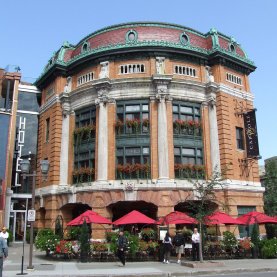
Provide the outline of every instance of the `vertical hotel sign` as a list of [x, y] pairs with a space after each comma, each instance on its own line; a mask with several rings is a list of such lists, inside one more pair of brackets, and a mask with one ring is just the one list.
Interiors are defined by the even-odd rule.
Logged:
[[256, 109], [252, 110], [243, 114], [244, 118], [245, 132], [246, 143], [247, 153], [247, 157], [253, 158], [254, 157], [258, 157], [259, 155], [258, 135], [257, 131], [256, 116], [255, 114], [256, 110], [254, 110]]
[[16, 144], [17, 150], [16, 168], [15, 181], [15, 186], [21, 186], [21, 184], [19, 182], [19, 172], [21, 172], [20, 167], [21, 158], [22, 154], [22, 148], [24, 147], [25, 139], [26, 120], [26, 119], [27, 118], [19, 116], [19, 122], [17, 140], [17, 146]]

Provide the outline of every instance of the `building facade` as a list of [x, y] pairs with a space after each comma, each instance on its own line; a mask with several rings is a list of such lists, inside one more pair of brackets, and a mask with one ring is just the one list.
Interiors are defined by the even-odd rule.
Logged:
[[[38, 160], [48, 159], [50, 163], [48, 180], [37, 178], [36, 191], [36, 206], [38, 217], [38, 227], [52, 227], [56, 217], [61, 214], [65, 223], [90, 208], [114, 221], [135, 208], [153, 218], [159, 218], [174, 210], [187, 211], [187, 201], [195, 201], [193, 179], [207, 179], [213, 172], [228, 169], [222, 190], [217, 191], [218, 199], [228, 205], [231, 216], [236, 216], [254, 208], [259, 211], [263, 210], [263, 189], [260, 183], [256, 157], [247, 157], [245, 126], [243, 114], [254, 109], [253, 102], [254, 97], [250, 90], [248, 75], [255, 70], [255, 66], [235, 39], [213, 29], [204, 34], [186, 27], [173, 24], [141, 22], [111, 26], [88, 35], [75, 46], [65, 42], [49, 61], [36, 83], [42, 94], [42, 104], [40, 109], [38, 143]], [[101, 226], [94, 226], [94, 237], [101, 237]]]
[[0, 143], [0, 187], [0, 222], [1, 226], [6, 225], [9, 217], [5, 217], [5, 209], [6, 205], [10, 205], [8, 200], [12, 192], [11, 189], [12, 169], [15, 134], [16, 117], [18, 94], [18, 86], [20, 81], [21, 75], [16, 69], [10, 68], [5, 69], [0, 69]]

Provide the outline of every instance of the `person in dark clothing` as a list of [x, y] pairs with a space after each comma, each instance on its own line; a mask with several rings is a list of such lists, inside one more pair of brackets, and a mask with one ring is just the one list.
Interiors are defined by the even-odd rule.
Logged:
[[127, 239], [124, 235], [123, 231], [121, 231], [120, 230], [118, 239], [117, 244], [118, 248], [117, 253], [118, 257], [124, 267], [125, 265], [125, 253], [127, 246]]
[[184, 246], [185, 242], [183, 234], [182, 235], [181, 230], [177, 230], [176, 233], [175, 237], [173, 239], [173, 244], [176, 248], [177, 259], [177, 263], [180, 264], [181, 262], [181, 256], [184, 252]]
[[169, 232], [167, 232], [163, 241], [164, 249], [164, 259], [163, 263], [165, 263], [169, 264], [170, 253], [172, 248], [172, 243], [171, 238], [169, 234]]

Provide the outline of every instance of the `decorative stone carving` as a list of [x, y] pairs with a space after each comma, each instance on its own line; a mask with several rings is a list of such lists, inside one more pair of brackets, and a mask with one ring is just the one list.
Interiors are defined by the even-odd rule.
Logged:
[[165, 58], [163, 57], [156, 57], [156, 73], [159, 74], [165, 74]]
[[66, 117], [71, 113], [71, 106], [70, 102], [69, 93], [67, 92], [65, 92], [60, 95], [60, 101], [61, 103], [63, 116]]
[[209, 82], [214, 82], [214, 76], [212, 74], [211, 67], [209, 66], [207, 66], [205, 67], [206, 71], [206, 81]]
[[70, 93], [72, 89], [72, 77], [68, 76], [70, 77], [67, 77], [67, 81], [64, 88], [64, 93]]
[[214, 107], [216, 104], [216, 99], [214, 95], [212, 95], [208, 98], [208, 102], [207, 100], [209, 106], [212, 108], [214, 108]]
[[100, 70], [99, 79], [105, 78], [109, 78], [109, 62], [107, 61], [103, 62], [100, 63], [101, 68]]

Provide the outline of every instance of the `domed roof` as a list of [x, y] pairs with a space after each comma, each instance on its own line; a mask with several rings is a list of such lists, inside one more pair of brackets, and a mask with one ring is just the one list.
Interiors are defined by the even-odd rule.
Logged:
[[78, 44], [74, 45], [65, 42], [61, 48], [55, 53], [46, 66], [42, 75], [38, 78], [37, 83], [54, 65], [64, 68], [73, 67], [77, 64], [88, 59], [94, 58], [108, 54], [116, 53], [153, 50], [166, 51], [174, 51], [187, 53], [194, 56], [203, 57], [207, 59], [211, 56], [221, 54], [252, 69], [255, 69], [253, 62], [249, 60], [240, 45], [231, 37], [224, 35], [213, 28], [208, 33], [204, 34], [187, 27], [175, 24], [152, 22], [135, 22], [115, 25], [104, 28], [92, 33], [81, 40]]

